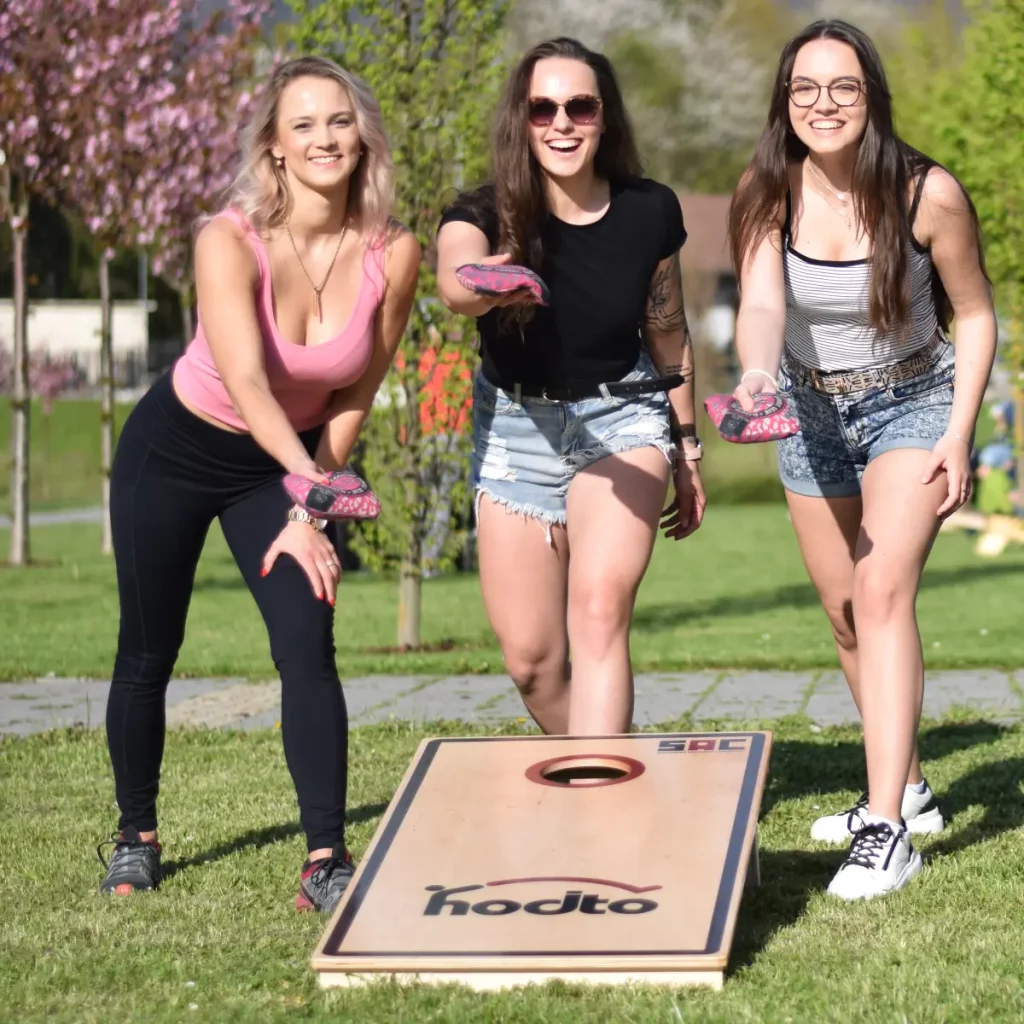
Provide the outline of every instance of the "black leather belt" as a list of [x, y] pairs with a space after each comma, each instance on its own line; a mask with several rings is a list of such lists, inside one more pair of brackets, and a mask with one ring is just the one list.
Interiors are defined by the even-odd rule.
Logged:
[[537, 398], [555, 402], [569, 402], [602, 397], [607, 393], [610, 397], [631, 398], [653, 393], [671, 390], [685, 383], [688, 378], [680, 373], [631, 381], [617, 381], [604, 384], [576, 384], [572, 382], [565, 386], [557, 387], [524, 384], [507, 386], [502, 384], [495, 385], [511, 396]]

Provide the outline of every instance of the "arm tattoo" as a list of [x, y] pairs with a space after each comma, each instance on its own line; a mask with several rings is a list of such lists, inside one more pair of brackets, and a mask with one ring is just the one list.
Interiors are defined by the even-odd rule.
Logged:
[[667, 265], [657, 271], [650, 286], [645, 317], [646, 323], [656, 330], [664, 332], [671, 332], [682, 328], [688, 343], [689, 337], [683, 301], [681, 271], [678, 253]]

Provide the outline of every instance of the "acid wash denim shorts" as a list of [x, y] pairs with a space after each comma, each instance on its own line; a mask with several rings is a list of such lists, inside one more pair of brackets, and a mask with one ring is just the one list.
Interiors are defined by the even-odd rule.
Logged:
[[779, 373], [780, 392], [787, 396], [801, 424], [800, 433], [776, 442], [780, 475], [785, 489], [806, 496], [843, 497], [859, 495], [862, 471], [871, 460], [888, 451], [907, 448], [931, 450], [947, 430], [952, 409], [954, 378], [954, 346], [944, 339], [934, 346], [929, 365], [918, 375], [888, 387], [879, 387], [837, 395], [824, 394], [810, 387], [805, 369], [786, 356]]
[[[474, 382], [474, 445], [473, 480], [477, 503], [484, 494], [506, 509], [544, 523], [550, 541], [550, 526], [566, 523], [566, 502], [569, 486], [576, 473], [606, 456], [651, 445], [671, 459], [673, 445], [670, 435], [669, 404], [665, 391], [632, 398], [600, 397], [573, 402], [550, 401], [542, 398], [524, 397], [517, 404], [513, 394], [496, 387], [478, 372]], [[633, 370], [621, 380], [632, 381], [658, 376], [648, 353], [644, 350]]]

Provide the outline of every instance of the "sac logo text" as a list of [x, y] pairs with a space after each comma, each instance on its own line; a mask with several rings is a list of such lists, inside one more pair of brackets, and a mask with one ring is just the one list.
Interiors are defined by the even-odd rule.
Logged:
[[735, 752], [746, 751], [749, 747], [749, 737], [722, 737], [704, 739], [690, 738], [668, 739], [660, 741], [658, 747], [658, 753], [690, 753]]

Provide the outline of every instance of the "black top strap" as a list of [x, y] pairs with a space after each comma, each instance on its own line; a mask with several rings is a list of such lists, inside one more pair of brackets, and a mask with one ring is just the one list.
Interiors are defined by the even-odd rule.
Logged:
[[928, 173], [937, 164], [930, 162], [924, 165], [921, 171], [915, 190], [909, 214], [909, 224], [912, 230], [914, 224], [922, 196], [925, 183]]

